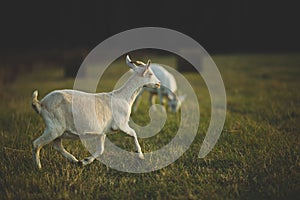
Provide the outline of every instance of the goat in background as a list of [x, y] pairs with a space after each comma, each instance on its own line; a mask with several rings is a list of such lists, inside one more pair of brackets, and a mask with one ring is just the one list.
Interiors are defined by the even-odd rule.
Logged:
[[[167, 104], [169, 109], [174, 113], [176, 113], [179, 109], [186, 96], [184, 95], [180, 95], [178, 96], [175, 94], [177, 90], [177, 84], [175, 79], [173, 75], [164, 68], [164, 65], [161, 64], [151, 63], [150, 67], [155, 75], [161, 82], [161, 86], [160, 88], [156, 88], [144, 87], [137, 97], [135, 102], [134, 103], [133, 107], [133, 111], [137, 111], [138, 106], [139, 104], [139, 100], [141, 96], [144, 91], [148, 91], [150, 94], [149, 98], [150, 106], [154, 104], [155, 104], [155, 99], [157, 95], [159, 98], [159, 102], [162, 106], [164, 103], [164, 96], [167, 100]], [[130, 61], [133, 63], [139, 66], [146, 66], [146, 64], [141, 61]]]

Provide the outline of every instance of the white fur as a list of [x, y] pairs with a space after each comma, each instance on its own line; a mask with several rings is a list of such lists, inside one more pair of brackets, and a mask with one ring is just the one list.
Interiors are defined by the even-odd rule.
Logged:
[[[150, 106], [154, 104], [156, 95], [158, 95], [160, 103], [161, 104], [163, 104], [163, 98], [166, 97], [168, 102], [167, 103], [170, 110], [174, 113], [178, 111], [181, 106], [181, 104], [185, 98], [185, 95], [176, 96], [177, 86], [176, 80], [175, 79], [173, 75], [169, 72], [160, 64], [152, 63], [150, 67], [155, 75], [161, 82], [161, 87], [159, 88], [153, 88], [145, 87], [137, 97], [132, 110], [136, 111], [139, 103], [139, 99], [144, 90], [150, 93], [149, 99], [150, 105]], [[133, 61], [136, 63], [140, 65], [145, 65], [143, 62], [139, 61]]]
[[[135, 132], [128, 124], [131, 111], [131, 107], [137, 95], [143, 86], [154, 87], [159, 87], [160, 83], [149, 67], [150, 65], [150, 59], [144, 67], [138, 67], [133, 64], [130, 65], [134, 72], [124, 85], [120, 89], [107, 93], [87, 93], [75, 90], [57, 90], [52, 92], [47, 95], [39, 102], [37, 99], [38, 94], [36, 90], [33, 94], [32, 105], [36, 112], [41, 115], [45, 123], [46, 127], [43, 134], [33, 142], [33, 152], [34, 160], [38, 168], [41, 168], [39, 153], [42, 147], [48, 143], [53, 142], [53, 146], [67, 158], [71, 161], [85, 165], [92, 162], [103, 153], [106, 134], [112, 131], [120, 130], [134, 137], [135, 144], [140, 158], [143, 159], [144, 157]], [[101, 144], [99, 144], [99, 149], [89, 157], [79, 161], [71, 154], [65, 150], [62, 144], [62, 139], [79, 139], [80, 134], [88, 134], [90, 130], [100, 138]], [[86, 130], [78, 130], [74, 123], [73, 113], [80, 113], [81, 128]], [[86, 112], [85, 108], [90, 105], [95, 100], [96, 110], [96, 120], [93, 113]], [[75, 97], [77, 102], [78, 106], [72, 108], [72, 101]], [[130, 61], [129, 55], [128, 57], [127, 55], [126, 62]]]

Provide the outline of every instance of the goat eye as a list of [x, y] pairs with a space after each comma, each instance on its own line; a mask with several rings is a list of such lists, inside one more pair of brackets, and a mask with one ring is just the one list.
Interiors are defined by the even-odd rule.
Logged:
[[149, 72], [149, 76], [152, 76], [154, 74], [150, 73]]

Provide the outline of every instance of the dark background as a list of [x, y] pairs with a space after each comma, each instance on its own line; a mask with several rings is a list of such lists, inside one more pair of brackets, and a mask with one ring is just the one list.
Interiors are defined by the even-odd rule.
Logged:
[[228, 0], [221, 1], [208, 0], [204, 1], [184, 1], [180, 3], [173, 1], [60, 1], [22, 1], [18, 2], [12, 1], [1, 3], [0, 10], [1, 25], [0, 38], [0, 49], [2, 53], [21, 52], [29, 50], [83, 48], [91, 49], [107, 38], [122, 31], [133, 28], [150, 26], [170, 28], [181, 32], [195, 39], [210, 53], [262, 52], [292, 52], [299, 51], [299, 27], [298, 7], [287, 1]]

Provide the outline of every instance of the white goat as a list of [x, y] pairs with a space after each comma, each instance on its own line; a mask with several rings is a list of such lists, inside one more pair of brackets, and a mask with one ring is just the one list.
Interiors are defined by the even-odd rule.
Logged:
[[[32, 102], [32, 106], [37, 113], [43, 118], [46, 126], [43, 134], [33, 142], [33, 155], [35, 163], [39, 169], [41, 168], [41, 164], [39, 156], [40, 151], [43, 146], [53, 141], [54, 148], [71, 161], [77, 163], [84, 165], [88, 164], [92, 162], [103, 153], [106, 134], [112, 131], [120, 130], [133, 137], [138, 153], [139, 158], [143, 159], [144, 157], [139, 144], [136, 133], [128, 124], [132, 105], [138, 93], [142, 88], [143, 86], [154, 87], [159, 87], [161, 84], [150, 68], [150, 59], [144, 67], [138, 67], [133, 63], [131, 63], [128, 54], [126, 58], [127, 63], [134, 72], [132, 75], [122, 87], [109, 93], [87, 93], [75, 90], [57, 90], [52, 92], [47, 95], [39, 102], [37, 98], [38, 94], [37, 90], [33, 92]], [[83, 126], [84, 127], [89, 130], [95, 130], [100, 139], [101, 143], [98, 147], [97, 151], [90, 156], [80, 161], [77, 160], [73, 155], [66, 151], [62, 144], [62, 139], [78, 139], [83, 133], [75, 127], [73, 113], [79, 113], [83, 116], [80, 119]], [[96, 119], [91, 119], [95, 115], [85, 112], [85, 106], [88, 106], [93, 98], [95, 100], [96, 110]], [[80, 101], [81, 106], [76, 107], [72, 107], [72, 101], [73, 97]]]
[[[168, 101], [168, 106], [170, 110], [174, 113], [178, 111], [181, 106], [181, 104], [184, 100], [186, 96], [184, 95], [177, 96], [175, 93], [177, 90], [177, 84], [175, 79], [173, 75], [164, 68], [162, 64], [151, 63], [150, 67], [155, 75], [161, 82], [161, 87], [159, 88], [153, 88], [145, 87], [139, 94], [136, 99], [133, 106], [133, 110], [136, 111], [138, 107], [140, 97], [144, 91], [148, 91], [150, 94], [149, 98], [150, 106], [154, 104], [155, 104], [155, 98], [157, 94], [159, 97], [160, 104], [164, 105], [164, 99], [162, 98], [166, 97]], [[130, 62], [134, 63], [139, 66], [145, 66], [146, 64], [140, 61], [132, 61]]]

